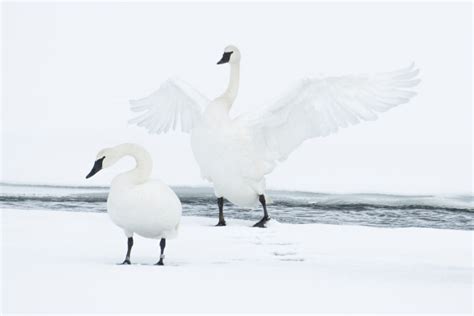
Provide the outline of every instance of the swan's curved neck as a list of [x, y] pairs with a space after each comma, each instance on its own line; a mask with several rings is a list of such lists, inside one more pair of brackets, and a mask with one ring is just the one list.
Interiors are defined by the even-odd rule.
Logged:
[[123, 145], [118, 145], [115, 149], [119, 158], [119, 159], [126, 156], [131, 156], [135, 159], [136, 163], [136, 167], [129, 171], [123, 173], [116, 177], [117, 179], [124, 180], [131, 184], [139, 184], [144, 182], [148, 180], [151, 174], [152, 168], [152, 161], [151, 157], [148, 152], [147, 152], [140, 147], [136, 145], [132, 144], [121, 144]]
[[228, 86], [225, 92], [223, 93], [222, 97], [227, 99], [228, 100], [230, 105], [234, 102], [237, 96], [239, 87], [240, 71], [240, 64], [238, 63], [234, 63], [230, 64], [230, 77]]

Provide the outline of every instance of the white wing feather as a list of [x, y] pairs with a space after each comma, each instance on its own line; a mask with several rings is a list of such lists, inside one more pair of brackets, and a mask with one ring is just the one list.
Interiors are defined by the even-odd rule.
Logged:
[[169, 79], [161, 85], [159, 89], [150, 95], [144, 98], [130, 101], [132, 111], [137, 112], [145, 112], [129, 121], [130, 124], [134, 124], [146, 128], [149, 132], [158, 134], [177, 129], [179, 124], [182, 132], [190, 132], [193, 127], [201, 118], [202, 109], [209, 103], [208, 99], [192, 88], [187, 84], [177, 79]]
[[378, 114], [396, 106], [407, 102], [417, 93], [409, 89], [417, 85], [420, 80], [415, 78], [419, 72], [412, 63], [410, 67], [396, 71], [371, 75], [357, 75], [311, 79], [302, 80], [281, 99], [248, 122], [256, 141], [264, 148], [266, 159], [270, 161], [282, 161], [298, 146], [305, 140], [313, 137], [324, 136], [337, 132], [341, 128], [356, 124], [362, 121], [377, 119]]

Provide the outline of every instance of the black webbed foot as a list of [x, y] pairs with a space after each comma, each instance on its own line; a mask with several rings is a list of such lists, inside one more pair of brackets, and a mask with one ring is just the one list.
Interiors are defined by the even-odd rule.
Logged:
[[226, 226], [226, 224], [225, 220], [219, 220], [219, 222], [215, 225], [216, 227], [221, 226]]
[[165, 265], [163, 261], [163, 259], [166, 257], [163, 255], [160, 256], [160, 262], [159, 260], [156, 264], [155, 262], [155, 266], [163, 266]]
[[260, 221], [253, 225], [253, 227], [266, 228], [265, 224], [271, 219], [268, 217], [263, 217]]
[[118, 265], [130, 265], [131, 263], [132, 262], [128, 259], [126, 259], [121, 263]]

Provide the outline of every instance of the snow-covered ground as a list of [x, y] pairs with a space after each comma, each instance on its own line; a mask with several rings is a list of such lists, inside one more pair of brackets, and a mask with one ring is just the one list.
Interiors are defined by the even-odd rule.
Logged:
[[158, 260], [159, 246], [157, 241], [135, 238], [131, 266], [115, 265], [123, 260], [126, 249], [126, 239], [120, 230], [111, 223], [106, 214], [38, 211], [2, 210], [2, 278], [3, 312], [122, 312], [127, 313], [150, 312], [347, 312], [378, 313], [385, 312], [472, 313], [473, 231], [422, 229], [393, 229], [311, 224], [281, 224], [274, 222], [266, 229], [251, 228], [248, 221], [228, 220], [228, 227], [213, 227], [215, 219], [184, 216], [179, 238], [168, 242], [164, 267], [152, 265]]

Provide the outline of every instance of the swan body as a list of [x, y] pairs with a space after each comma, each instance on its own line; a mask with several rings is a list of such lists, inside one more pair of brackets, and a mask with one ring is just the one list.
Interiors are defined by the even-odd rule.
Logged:
[[108, 213], [112, 221], [118, 226], [123, 229], [127, 237], [132, 237], [134, 233], [146, 238], [159, 239], [164, 238], [168, 239], [177, 237], [181, 212], [181, 205], [179, 200], [175, 193], [166, 185], [160, 181], [155, 180], [140, 184], [131, 186], [122, 179], [115, 179], [112, 183], [107, 201], [107, 207]]
[[219, 117], [213, 114], [204, 113], [204, 118], [193, 130], [191, 134], [191, 144], [194, 156], [200, 167], [202, 177], [213, 183], [216, 197], [223, 196], [231, 202], [242, 207], [250, 207], [258, 203], [258, 196], [265, 193], [265, 180], [261, 171], [259, 175], [258, 165], [264, 162], [258, 159], [258, 150], [246, 126], [240, 120], [231, 120], [226, 112]]
[[[99, 152], [93, 168], [87, 177], [87, 179], [102, 169], [112, 165], [125, 156], [132, 156], [136, 161], [136, 167], [115, 177], [112, 182], [107, 200], [107, 211], [112, 221], [123, 230], [125, 234], [133, 244], [133, 235], [137, 234], [143, 237], [164, 240], [176, 237], [178, 230], [182, 211], [182, 207], [179, 199], [173, 191], [165, 184], [157, 180], [149, 180], [152, 168], [152, 161], [148, 152], [138, 145], [132, 144], [123, 144], [115, 147], [104, 149]], [[130, 263], [129, 254], [124, 263]]]
[[273, 171], [278, 162], [284, 161], [301, 143], [308, 139], [330, 135], [343, 128], [368, 120], [374, 120], [381, 113], [401, 104], [406, 103], [417, 94], [411, 89], [421, 81], [416, 78], [419, 72], [413, 65], [404, 69], [384, 73], [312, 78], [302, 79], [274, 103], [263, 108], [260, 112], [244, 114], [231, 119], [229, 112], [237, 96], [240, 77], [239, 67], [241, 56], [237, 47], [231, 45], [225, 48], [222, 58], [217, 64], [229, 63], [230, 67], [230, 77], [228, 87], [222, 95], [211, 101], [185, 83], [177, 79], [169, 79], [156, 91], [149, 96], [142, 99], [130, 101], [133, 111], [143, 113], [129, 122], [146, 128], [151, 133], [162, 133], [180, 126], [182, 131], [190, 133], [192, 150], [201, 171], [202, 177], [213, 184], [219, 207], [219, 225], [225, 225], [222, 212], [223, 196], [234, 204], [244, 207], [251, 207], [260, 201], [264, 210], [264, 218], [256, 225], [260, 227], [268, 220], [265, 203], [265, 175]]

